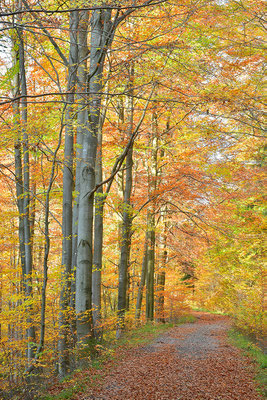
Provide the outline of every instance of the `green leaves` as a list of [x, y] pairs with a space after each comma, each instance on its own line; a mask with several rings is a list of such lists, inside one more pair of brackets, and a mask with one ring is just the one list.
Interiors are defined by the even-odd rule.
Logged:
[[18, 74], [19, 70], [19, 62], [17, 61], [16, 65], [13, 67], [8, 68], [5, 74], [2, 75], [0, 81], [0, 90], [7, 91], [14, 88], [13, 85], [13, 81], [14, 77]]

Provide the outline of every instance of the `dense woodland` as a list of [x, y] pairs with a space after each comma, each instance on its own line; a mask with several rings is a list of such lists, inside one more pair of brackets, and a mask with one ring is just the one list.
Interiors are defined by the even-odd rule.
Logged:
[[193, 306], [228, 313], [240, 328], [259, 336], [263, 335], [264, 315], [264, 194], [265, 143], [263, 126], [264, 36], [263, 1], [259, 0], [93, 0], [89, 2], [82, 0], [2, 0], [0, 8], [0, 109], [1, 149], [0, 238], [1, 258], [0, 299], [1, 317], [0, 378], [3, 388], [18, 384], [32, 374], [64, 376], [78, 366], [83, 366], [102, 338], [119, 338], [125, 329], [150, 321], [160, 322], [173, 321]]

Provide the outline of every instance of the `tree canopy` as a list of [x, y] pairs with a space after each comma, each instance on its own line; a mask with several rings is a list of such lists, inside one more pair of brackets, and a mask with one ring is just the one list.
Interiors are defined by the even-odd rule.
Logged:
[[56, 370], [60, 377], [87, 361], [89, 353], [107, 334], [119, 338], [131, 326], [149, 321], [163, 322], [175, 319], [186, 310], [196, 307], [228, 313], [240, 328], [263, 336], [265, 297], [264, 242], [265, 208], [264, 177], [266, 145], [264, 139], [264, 25], [263, 0], [130, 0], [125, 2], [96, 0], [89, 3], [82, 0], [60, 1], [2, 0], [0, 11], [0, 130], [1, 161], [0, 165], [1, 251], [0, 300], [0, 379], [4, 386], [18, 384], [34, 371], [49, 376]]

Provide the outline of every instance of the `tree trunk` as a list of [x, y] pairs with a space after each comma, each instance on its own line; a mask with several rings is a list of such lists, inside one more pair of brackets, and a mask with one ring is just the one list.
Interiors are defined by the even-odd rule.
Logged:
[[151, 163], [148, 168], [148, 193], [150, 201], [150, 204], [148, 208], [147, 220], [148, 238], [148, 261], [147, 282], [146, 305], [146, 316], [147, 320], [154, 321], [154, 282], [155, 260], [155, 197], [157, 186], [157, 177], [158, 167], [157, 163], [158, 141], [158, 136], [157, 113], [153, 110], [152, 119], [152, 135], [150, 140], [151, 154]]
[[[71, 293], [70, 305], [73, 310], [75, 309], [75, 281], [77, 261], [78, 226], [79, 195], [80, 193], [80, 171], [82, 156], [83, 139], [88, 128], [88, 109], [87, 105], [88, 101], [87, 88], [87, 67], [88, 47], [87, 38], [88, 34], [89, 16], [88, 11], [81, 11], [79, 15], [78, 46], [78, 53], [79, 59], [78, 68], [77, 91], [77, 101], [78, 105], [77, 120], [77, 129], [76, 152], [76, 166], [75, 189], [75, 196], [73, 208], [73, 220], [72, 259], [72, 270]], [[77, 328], [73, 326], [73, 337], [74, 335], [74, 330]]]
[[148, 250], [147, 234], [145, 240], [143, 259], [142, 264], [142, 266], [141, 277], [139, 286], [138, 291], [137, 297], [136, 308], [135, 318], [138, 324], [140, 322], [141, 308], [142, 306], [143, 292], [145, 284], [147, 272]]
[[[93, 260], [92, 283], [92, 296], [93, 318], [94, 335], [96, 339], [100, 341], [102, 338], [101, 313], [101, 284], [103, 245], [103, 229], [104, 207], [106, 198], [108, 194], [103, 192], [103, 184], [96, 190], [95, 201], [94, 230], [94, 251]], [[102, 150], [102, 131], [106, 115], [108, 99], [107, 96], [104, 106], [104, 108], [100, 116], [98, 134], [98, 148], [96, 162], [96, 185], [100, 184], [103, 180]], [[107, 82], [107, 93], [108, 91], [108, 80]]]
[[[25, 277], [25, 248], [24, 229], [23, 206], [23, 193], [24, 189], [23, 182], [22, 159], [22, 148], [20, 130], [20, 115], [19, 100], [12, 102], [13, 110], [14, 132], [14, 147], [15, 169], [16, 196], [17, 201], [17, 205], [19, 213], [19, 241], [20, 259], [22, 271], [22, 276]], [[14, 75], [12, 89], [12, 94], [14, 98], [18, 97], [20, 93], [20, 87], [19, 70]], [[19, 54], [17, 46], [17, 42], [14, 38], [13, 41], [12, 57], [13, 65], [13, 69], [16, 70], [18, 66], [19, 62]]]
[[78, 217], [78, 235], [77, 258], [76, 283], [76, 295], [75, 302], [77, 318], [76, 322], [78, 343], [86, 344], [92, 335], [92, 303], [91, 299], [92, 291], [93, 235], [93, 222], [94, 200], [93, 191], [95, 187], [95, 167], [97, 148], [97, 137], [99, 125], [102, 85], [102, 74], [108, 40], [111, 29], [110, 23], [111, 19], [111, 10], [101, 10], [97, 9], [93, 11], [91, 21], [91, 33], [89, 83], [89, 90], [90, 94], [89, 103], [88, 129], [85, 134], [84, 138], [80, 174], [80, 193]]
[[147, 262], [147, 282], [146, 303], [146, 317], [148, 321], [153, 321], [154, 317], [154, 281], [155, 259], [155, 216], [153, 212], [148, 214], [147, 218], [148, 222], [148, 239]]
[[165, 283], [165, 279], [166, 271], [165, 273], [166, 268], [167, 254], [166, 245], [165, 247], [162, 256], [162, 265], [160, 266], [160, 270], [157, 274], [157, 320], [164, 323], [165, 322], [164, 311], [164, 297]]
[[67, 89], [68, 93], [67, 98], [67, 106], [65, 116], [65, 135], [64, 158], [63, 183], [63, 200], [62, 223], [62, 232], [63, 236], [62, 245], [62, 264], [63, 268], [61, 281], [62, 285], [60, 299], [59, 330], [59, 340], [58, 344], [59, 358], [58, 368], [60, 377], [65, 377], [68, 366], [67, 342], [70, 331], [69, 328], [69, 320], [68, 309], [70, 298], [71, 268], [72, 266], [72, 202], [73, 180], [73, 137], [74, 99], [77, 77], [78, 54], [77, 35], [79, 19], [79, 15], [77, 11], [73, 11], [70, 15], [70, 44], [69, 57], [68, 80]]
[[[163, 231], [159, 239], [159, 245], [161, 249], [160, 261], [159, 270], [157, 274], [157, 299], [156, 297], [157, 305], [157, 321], [165, 323], [164, 308], [164, 300], [165, 302], [164, 296], [165, 286], [166, 270], [167, 258], [168, 254], [167, 249], [167, 245], [168, 227], [166, 219], [167, 211], [167, 205], [161, 211], [161, 216], [164, 228], [160, 231]], [[159, 181], [161, 180], [163, 171], [162, 170], [161, 160], [164, 160], [165, 150], [163, 145], [160, 150], [157, 175]], [[168, 133], [169, 127], [169, 120], [167, 120], [166, 130]]]
[[[125, 177], [124, 194], [123, 205], [122, 203], [123, 210], [122, 233], [120, 253], [119, 274], [118, 299], [118, 315], [116, 337], [119, 338], [124, 327], [125, 312], [127, 305], [127, 297], [128, 275], [130, 256], [131, 233], [132, 223], [132, 218], [131, 201], [130, 201], [132, 190], [133, 151], [132, 145], [127, 153], [125, 166], [126, 170]], [[129, 68], [129, 85], [128, 108], [127, 112], [128, 118], [127, 136], [130, 140], [133, 130], [133, 112], [134, 108], [133, 99], [133, 90], [134, 66], [132, 62]]]
[[[24, 280], [25, 294], [26, 300], [31, 305], [32, 291], [32, 242], [30, 224], [30, 171], [29, 148], [29, 143], [27, 121], [27, 87], [26, 83], [25, 60], [24, 42], [23, 29], [17, 29], [18, 35], [19, 59], [19, 71], [21, 95], [21, 135], [23, 139], [23, 219], [24, 241]], [[34, 358], [35, 340], [35, 330], [32, 318], [32, 307], [27, 305], [27, 356], [28, 364], [31, 364], [31, 360]]]
[[[105, 197], [103, 193], [103, 186], [100, 186], [96, 192], [95, 200], [94, 235], [94, 252], [93, 263], [92, 286], [92, 295], [93, 317], [94, 334], [97, 339], [101, 339], [101, 279], [102, 263], [103, 241], [103, 217]], [[98, 137], [98, 151], [96, 163], [96, 184], [100, 183], [103, 179], [102, 166], [102, 127], [100, 127]]]
[[[46, 293], [48, 277], [48, 261], [50, 249], [49, 215], [50, 211], [50, 195], [53, 185], [55, 179], [55, 175], [57, 163], [58, 152], [60, 148], [61, 144], [63, 125], [62, 126], [59, 135], [58, 143], [53, 155], [52, 165], [50, 177], [49, 182], [46, 193], [44, 212], [45, 210], [44, 221], [44, 228], [45, 244], [43, 262], [43, 281], [41, 293], [41, 308], [40, 329], [39, 344], [34, 357], [35, 361], [37, 361], [42, 353], [44, 348], [45, 340], [46, 318]], [[26, 372], [29, 373], [33, 371], [36, 365], [33, 362], [28, 368]]]

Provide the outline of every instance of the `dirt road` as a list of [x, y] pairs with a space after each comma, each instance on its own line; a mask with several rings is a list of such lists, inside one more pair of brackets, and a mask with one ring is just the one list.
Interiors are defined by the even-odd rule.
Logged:
[[84, 394], [79, 400], [257, 400], [263, 398], [257, 393], [253, 377], [253, 367], [248, 359], [240, 355], [239, 351], [228, 344], [226, 338], [226, 333], [229, 326], [229, 320], [223, 317], [200, 314], [197, 317], [197, 322], [184, 324], [171, 329], [159, 337], [150, 345], [129, 351], [124, 359], [118, 362], [105, 379], [103, 385], [94, 389], [94, 394]]

